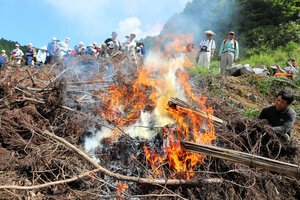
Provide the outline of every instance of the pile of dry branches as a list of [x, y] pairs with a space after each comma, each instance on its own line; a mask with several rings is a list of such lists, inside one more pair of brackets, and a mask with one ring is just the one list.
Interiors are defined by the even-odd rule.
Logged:
[[[121, 76], [119, 72], [115, 74], [113, 78], [108, 78], [115, 72], [108, 60], [80, 60], [76, 59], [65, 63], [57, 63], [34, 69], [20, 68], [9, 68], [0, 74], [0, 140], [1, 144], [0, 151], [1, 158], [0, 179], [0, 199], [105, 199], [127, 199], [131, 198], [142, 199], [253, 199], [266, 199], [270, 198], [295, 199], [300, 196], [299, 189], [299, 179], [256, 169], [218, 159], [207, 157], [199, 165], [192, 180], [173, 179], [179, 175], [169, 170], [164, 179], [151, 179], [148, 174], [153, 172], [146, 162], [143, 147], [145, 143], [156, 143], [159, 149], [164, 139], [158, 136], [152, 142], [129, 137], [112, 123], [98, 118], [94, 116], [95, 106], [100, 102], [97, 92], [117, 79], [130, 88], [131, 79]], [[265, 124], [256, 120], [242, 118], [237, 109], [236, 113], [217, 102], [209, 102], [218, 108], [217, 116], [225, 120], [228, 124], [216, 125], [217, 140], [213, 142], [219, 146], [255, 154], [293, 163], [299, 163], [299, 147], [283, 141]], [[82, 150], [85, 137], [91, 134], [89, 130], [91, 126], [98, 127], [104, 126], [119, 131], [122, 135], [117, 142], [106, 140], [102, 143], [105, 148], [99, 149], [95, 152], [96, 157], [101, 162], [97, 162]], [[132, 159], [129, 152], [134, 152], [136, 159]]]

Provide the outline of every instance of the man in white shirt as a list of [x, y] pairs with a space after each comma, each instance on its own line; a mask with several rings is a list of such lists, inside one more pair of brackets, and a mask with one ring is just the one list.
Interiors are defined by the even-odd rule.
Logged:
[[210, 62], [213, 57], [215, 49], [215, 41], [211, 39], [213, 35], [217, 35], [211, 30], [206, 31], [203, 33], [206, 33], [206, 38], [201, 41], [200, 46], [199, 57], [198, 64], [206, 67], [209, 69]]
[[13, 63], [13, 66], [19, 67], [21, 63], [22, 59], [23, 55], [24, 57], [24, 52], [23, 54], [22, 50], [19, 49], [19, 44], [15, 44], [15, 49], [14, 49], [10, 52]]
[[68, 43], [70, 42], [70, 38], [66, 38], [65, 41], [61, 42], [59, 42], [58, 41], [57, 46], [59, 49], [59, 56], [62, 57], [66, 54], [67, 54], [68, 48]]

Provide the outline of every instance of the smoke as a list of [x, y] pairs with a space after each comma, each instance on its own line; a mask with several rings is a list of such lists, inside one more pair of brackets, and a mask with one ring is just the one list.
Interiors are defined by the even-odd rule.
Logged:
[[173, 15], [167, 22], [164, 26], [159, 37], [160, 38], [167, 34], [193, 34], [195, 40], [193, 45], [198, 46], [201, 40], [205, 38], [204, 30], [211, 30], [217, 34], [213, 38], [218, 44], [225, 38], [230, 30], [234, 27], [235, 19], [235, 12], [239, 6], [238, 2], [234, 0], [194, 0], [187, 3], [184, 10], [181, 13]]

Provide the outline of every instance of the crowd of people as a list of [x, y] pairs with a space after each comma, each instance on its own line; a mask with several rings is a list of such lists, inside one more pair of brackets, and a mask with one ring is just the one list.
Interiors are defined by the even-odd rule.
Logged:
[[136, 43], [135, 41], [136, 35], [132, 33], [128, 36], [125, 37], [125, 41], [121, 43], [117, 38], [117, 32], [113, 31], [110, 38], [106, 39], [103, 43], [99, 45], [95, 42], [85, 47], [81, 40], [73, 49], [69, 48], [70, 38], [66, 38], [64, 41], [60, 41], [55, 37], [53, 37], [51, 42], [46, 46], [41, 47], [37, 53], [36, 47], [35, 49], [31, 43], [28, 44], [27, 50], [24, 54], [20, 48], [19, 44], [16, 44], [14, 49], [10, 52], [10, 56], [7, 55], [5, 50], [1, 50], [0, 62], [0, 66], [2, 70], [3, 66], [10, 60], [13, 66], [19, 67], [24, 59], [28, 66], [48, 64], [59, 58], [62, 59], [66, 59], [71, 57], [80, 56], [104, 57], [107, 58], [122, 54], [130, 55], [134, 60], [138, 60], [137, 57], [141, 58], [145, 57], [146, 52], [143, 43]]

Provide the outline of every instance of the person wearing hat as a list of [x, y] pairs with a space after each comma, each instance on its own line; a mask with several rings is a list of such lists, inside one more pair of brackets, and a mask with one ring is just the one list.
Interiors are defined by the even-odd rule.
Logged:
[[36, 65], [40, 66], [40, 65], [45, 63], [47, 55], [47, 48], [48, 47], [44, 46], [38, 51], [37, 57], [37, 61]]
[[34, 64], [34, 57], [36, 57], [36, 51], [34, 47], [33, 49], [31, 42], [30, 44], [29, 42], [27, 51], [25, 55], [26, 55], [26, 65], [30, 66]]
[[7, 61], [7, 57], [8, 58], [6, 54], [6, 51], [4, 50], [1, 51], [0, 60], [0, 69], [2, 70], [4, 66]]
[[[283, 70], [278, 64], [275, 64], [275, 65], [277, 68], [279, 73], [276, 73], [275, 76], [285, 76], [293, 78], [297, 77], [298, 73], [298, 71], [299, 67], [296, 64], [296, 60], [295, 58], [291, 58], [286, 61], [287, 68], [286, 66]], [[291, 60], [291, 64], [290, 62]]]
[[111, 38], [106, 39], [102, 45], [103, 49], [106, 51], [105, 56], [108, 57], [115, 54], [115, 52], [120, 51], [121, 49], [121, 44], [117, 39], [117, 32], [113, 31], [111, 35]]
[[13, 66], [19, 67], [21, 64], [22, 58], [24, 55], [24, 54], [20, 48], [19, 49], [19, 44], [15, 44], [15, 49], [14, 49], [10, 52], [12, 61], [13, 62]]
[[78, 44], [78, 46], [76, 45], [74, 49], [75, 49], [76, 55], [80, 55], [83, 45], [83, 43], [81, 40]]
[[226, 70], [227, 65], [229, 68], [234, 66], [234, 62], [236, 62], [238, 58], [239, 54], [239, 49], [238, 42], [234, 39], [235, 35], [236, 34], [232, 31], [228, 33], [228, 38], [224, 40], [223, 41], [220, 47], [219, 55], [218, 59], [220, 62], [221, 69], [220, 70], [221, 74], [224, 75]]
[[93, 49], [95, 49], [97, 53], [100, 52], [100, 48], [99, 48], [97, 43], [95, 41], [93, 44]]
[[89, 45], [88, 46], [86, 51], [86, 55], [91, 55], [93, 49], [93, 45], [91, 44]]
[[86, 48], [83, 46], [81, 49], [81, 51], [79, 55], [81, 56], [86, 55]]
[[206, 34], [206, 38], [201, 41], [200, 44], [200, 49], [197, 57], [198, 59], [198, 64], [206, 67], [209, 69], [210, 62], [213, 57], [215, 50], [215, 42], [212, 38], [213, 35], [217, 35], [211, 30], [209, 30], [204, 32]]
[[58, 41], [57, 46], [59, 50], [59, 55], [58, 53], [59, 57], [63, 58], [62, 57], [66, 54], [67, 54], [68, 46], [69, 41], [70, 43], [70, 39], [68, 36], [63, 42], [59, 42]]

